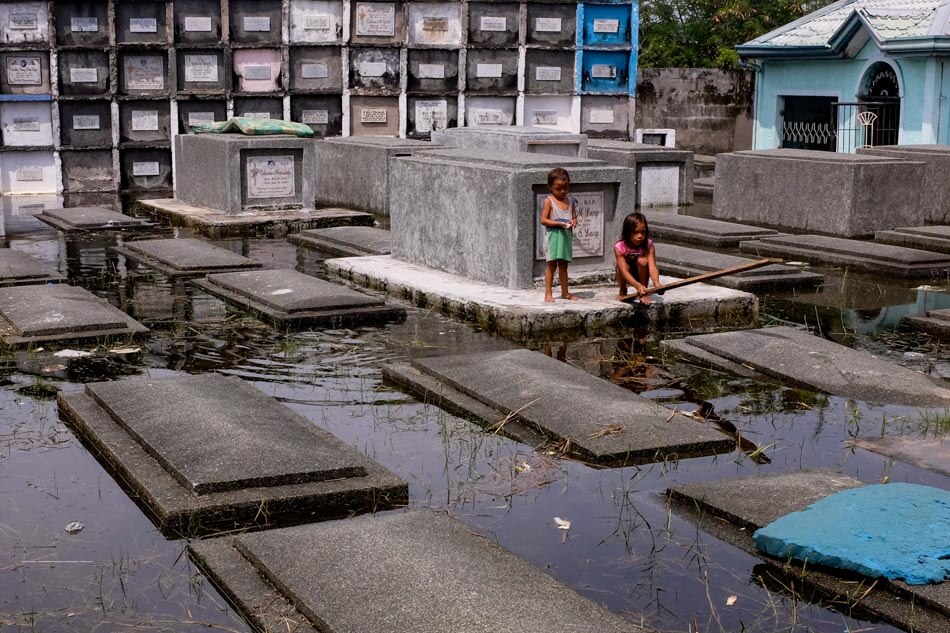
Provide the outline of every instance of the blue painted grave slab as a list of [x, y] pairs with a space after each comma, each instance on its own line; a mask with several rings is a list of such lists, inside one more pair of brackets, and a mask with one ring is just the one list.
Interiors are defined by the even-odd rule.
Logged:
[[819, 500], [802, 511], [790, 513], [757, 530], [752, 537], [758, 550], [779, 558], [791, 558], [816, 565], [851, 571], [873, 578], [882, 577], [894, 580], [902, 580], [912, 585], [935, 584], [950, 579], [950, 492], [916, 484], [893, 483], [866, 486], [842, 491]]

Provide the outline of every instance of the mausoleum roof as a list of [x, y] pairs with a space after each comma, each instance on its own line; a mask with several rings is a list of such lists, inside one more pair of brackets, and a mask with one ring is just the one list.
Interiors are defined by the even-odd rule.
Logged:
[[950, 0], [840, 0], [828, 6], [738, 47], [739, 54], [745, 57], [837, 56], [843, 53], [854, 36], [862, 29], [884, 50], [900, 53], [912, 53], [950, 51]]

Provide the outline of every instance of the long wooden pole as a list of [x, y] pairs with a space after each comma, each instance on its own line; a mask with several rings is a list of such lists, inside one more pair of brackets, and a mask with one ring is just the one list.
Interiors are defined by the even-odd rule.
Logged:
[[636, 300], [641, 296], [647, 296], [661, 292], [734, 274], [751, 270], [772, 264], [778, 264], [783, 263], [781, 259], [766, 258], [715, 271], [713, 271], [696, 276], [649, 288], [645, 292], [640, 295], [630, 295], [622, 301], [627, 302], [632, 302]]

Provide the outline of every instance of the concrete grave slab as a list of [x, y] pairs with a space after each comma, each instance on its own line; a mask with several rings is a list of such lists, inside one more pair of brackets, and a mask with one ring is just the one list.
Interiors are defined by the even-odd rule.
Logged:
[[525, 152], [584, 158], [588, 158], [588, 140], [587, 135], [529, 126], [479, 126], [475, 126], [451, 128], [443, 130], [434, 130], [431, 135], [432, 142], [450, 147], [488, 151], [498, 154], [517, 153]]
[[591, 139], [588, 143], [588, 158], [603, 160], [613, 166], [634, 168], [637, 172], [637, 204], [642, 207], [689, 205], [693, 203], [693, 181], [694, 173], [692, 152], [650, 144], [634, 143], [626, 141], [602, 139]]
[[[670, 291], [649, 306], [624, 304], [615, 300], [617, 289], [613, 286], [572, 288], [583, 300], [545, 303], [541, 289], [511, 289], [470, 280], [464, 277], [400, 261], [388, 256], [328, 259], [325, 264], [330, 272], [360, 285], [384, 291], [389, 295], [409, 300], [422, 307], [436, 307], [446, 314], [462, 320], [474, 321], [486, 328], [521, 340], [557, 336], [586, 336], [610, 328], [625, 328], [635, 325], [700, 328], [704, 325], [750, 325], [758, 317], [758, 298], [745, 292], [702, 284], [697, 284]], [[661, 276], [661, 282], [674, 280]]]
[[198, 276], [215, 272], [260, 268], [261, 263], [200, 239], [185, 238], [181, 239], [165, 239], [132, 241], [114, 248], [116, 252], [134, 261], [173, 277], [190, 276]]
[[[435, 379], [439, 398], [453, 400], [453, 394], [461, 393], [494, 410], [487, 419], [482, 411], [466, 412], [479, 423], [490, 426], [510, 416], [526, 426], [542, 434], [548, 442], [568, 444], [573, 452], [593, 462], [625, 465], [728, 452], [735, 448], [734, 441], [711, 428], [673, 412], [630, 391], [539, 353], [526, 350], [506, 351], [420, 359], [412, 362], [411, 367]], [[425, 386], [419, 389], [402, 365], [387, 367], [384, 375], [430, 402], [433, 391]]]
[[46, 209], [35, 217], [40, 220], [64, 232], [140, 229], [153, 226], [146, 221], [100, 207], [72, 207], [60, 209]]
[[309, 229], [288, 237], [289, 241], [295, 245], [316, 249], [335, 257], [344, 257], [374, 255], [389, 255], [391, 251], [392, 236], [390, 231], [373, 227], [355, 226], [351, 227], [335, 227], [324, 229]]
[[[801, 470], [789, 472], [767, 474], [728, 480], [673, 486], [667, 492], [677, 508], [677, 512], [698, 523], [703, 530], [755, 556], [761, 557], [776, 580], [795, 578], [796, 587], [807, 588], [818, 597], [830, 600], [840, 608], [845, 606], [857, 616], [865, 614], [882, 619], [903, 629], [932, 633], [947, 633], [950, 629], [950, 583], [928, 586], [911, 586], [899, 581], [880, 580], [875, 584], [855, 575], [828, 573], [808, 565], [804, 567], [760, 554], [753, 545], [752, 532], [789, 513], [803, 510], [813, 503], [834, 493], [863, 486], [862, 481], [828, 470]], [[708, 520], [709, 515], [726, 521]]]
[[405, 319], [406, 313], [402, 307], [388, 305], [381, 299], [292, 270], [264, 270], [259, 271], [213, 274], [192, 283], [229, 303], [255, 312], [267, 320], [286, 327], [338, 327]]
[[133, 211], [152, 215], [172, 225], [190, 228], [211, 239], [264, 236], [283, 238], [288, 234], [308, 229], [342, 226], [372, 226], [375, 220], [371, 214], [347, 209], [276, 209], [258, 213], [230, 214], [185, 203], [175, 199], [137, 200], [133, 205]]
[[295, 631], [298, 623], [330, 633], [369, 631], [381, 633], [418, 633], [439, 631], [548, 633], [554, 630], [614, 633], [640, 631], [640, 627], [621, 618], [481, 536], [454, 518], [429, 512], [406, 512], [191, 542], [190, 555], [256, 627], [264, 624], [254, 607], [270, 596], [262, 590], [269, 584], [276, 589], [277, 598], [288, 611], [287, 623]]
[[887, 231], [878, 231], [875, 235], [875, 241], [880, 243], [946, 254], [950, 254], [950, 226], [942, 225], [940, 226], [916, 227], [902, 227]]
[[950, 442], [942, 437], [930, 438], [898, 437], [887, 436], [885, 437], [861, 438], [851, 441], [852, 445], [904, 462], [909, 463], [917, 467], [939, 473], [950, 477]]
[[56, 283], [65, 280], [65, 277], [41, 261], [24, 253], [8, 248], [1, 248], [0, 253], [0, 287], [34, 284]]
[[144, 507], [166, 533], [205, 533], [223, 527], [232, 528], [259, 525], [262, 518], [271, 524], [340, 516], [403, 502], [407, 484], [378, 464], [238, 378], [209, 374], [197, 376], [87, 384], [85, 392], [59, 395], [60, 416], [75, 427], [83, 439]]
[[894, 159], [902, 159], [925, 163], [923, 180], [915, 184], [921, 191], [921, 210], [925, 213], [924, 224], [944, 224], [950, 222], [950, 198], [947, 194], [947, 175], [950, 171], [950, 145], [903, 145], [864, 147], [857, 149], [857, 154], [876, 156]]
[[49, 285], [30, 285], [0, 288], [0, 341], [7, 345], [17, 346], [42, 342], [128, 337], [146, 333], [148, 329], [107, 302], [84, 289], [63, 284]]
[[950, 338], [950, 309], [928, 311], [924, 315], [904, 316], [900, 322], [900, 327], [905, 329], [918, 331], [926, 333], [941, 339]]
[[794, 149], [773, 149], [719, 154], [717, 158], [712, 216], [717, 219], [744, 222], [803, 232], [817, 233], [846, 238], [869, 237], [876, 231], [899, 226], [923, 225], [930, 212], [922, 207], [920, 183], [924, 177], [925, 163], [866, 155]]
[[[752, 292], [769, 290], [820, 286], [825, 278], [821, 275], [792, 266], [774, 264], [760, 268], [711, 280], [710, 284]], [[663, 273], [680, 277], [689, 277], [743, 264], [750, 263], [751, 259], [670, 244], [659, 244], [656, 248], [657, 265]]]
[[660, 240], [729, 248], [738, 246], [740, 242], [778, 234], [776, 230], [747, 225], [676, 214], [648, 211], [646, 215], [650, 227], [651, 237]]
[[874, 357], [867, 353], [849, 348], [791, 327], [776, 327], [687, 337], [677, 351], [688, 355], [692, 347], [793, 385], [863, 401], [921, 406], [950, 406], [950, 390], [942, 383], [918, 372]]
[[[315, 199], [317, 207], [342, 207], [375, 214], [389, 215], [390, 183], [390, 159], [399, 156], [409, 156], [423, 150], [442, 149], [443, 145], [417, 140], [380, 136], [352, 136], [344, 138], [332, 138], [315, 141], [316, 169]], [[353, 174], [360, 174], [356, 180]]]
[[823, 265], [842, 266], [854, 270], [905, 278], [924, 278], [944, 275], [950, 268], [950, 255], [871, 242], [816, 235], [779, 235], [741, 242], [740, 247], [741, 252], [760, 257], [778, 257], [801, 260]]

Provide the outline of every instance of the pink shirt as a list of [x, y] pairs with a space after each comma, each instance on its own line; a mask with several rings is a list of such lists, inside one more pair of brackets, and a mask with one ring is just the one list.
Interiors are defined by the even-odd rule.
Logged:
[[653, 248], [653, 240], [648, 238], [646, 248], [636, 249], [631, 248], [622, 240], [617, 242], [614, 247], [620, 254], [626, 258], [633, 257], [637, 257], [643, 255], [648, 254], [651, 248]]

